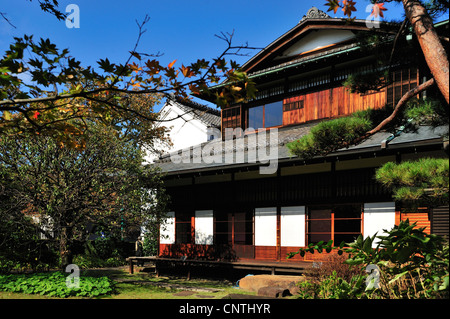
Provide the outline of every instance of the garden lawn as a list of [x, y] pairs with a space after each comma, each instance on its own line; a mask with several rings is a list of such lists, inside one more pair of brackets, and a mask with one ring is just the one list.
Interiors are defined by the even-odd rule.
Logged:
[[[94, 282], [98, 279], [104, 289], [105, 282], [112, 282], [115, 291], [111, 294], [76, 295], [76, 292], [67, 292], [62, 295], [53, 295], [34, 293], [30, 291], [35, 288], [28, 287], [28, 293], [23, 293], [20, 287], [10, 288], [15, 286], [10, 281], [9, 285], [10, 289], [7, 291], [0, 289], [0, 299], [26, 299], [81, 298], [131, 299], [220, 299], [230, 294], [249, 294], [248, 292], [235, 288], [231, 282], [224, 280], [193, 279], [189, 280], [177, 277], [157, 277], [152, 273], [142, 273], [129, 274], [125, 271], [125, 267], [118, 268], [96, 269], [81, 271], [81, 288], [83, 285], [83, 278], [89, 278], [89, 282]], [[95, 284], [91, 290], [96, 291]], [[65, 285], [59, 289], [64, 291]]]

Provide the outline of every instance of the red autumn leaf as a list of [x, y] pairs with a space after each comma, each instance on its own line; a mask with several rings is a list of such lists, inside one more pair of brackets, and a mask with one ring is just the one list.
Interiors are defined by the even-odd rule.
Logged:
[[375, 17], [382, 16], [380, 17], [384, 18], [384, 14], [383, 11], [387, 11], [388, 9], [384, 7], [384, 3], [375, 3], [373, 6], [371, 15], [369, 16], [373, 16]]
[[35, 111], [33, 115], [33, 117], [36, 121], [37, 119], [40, 114], [38, 111]]

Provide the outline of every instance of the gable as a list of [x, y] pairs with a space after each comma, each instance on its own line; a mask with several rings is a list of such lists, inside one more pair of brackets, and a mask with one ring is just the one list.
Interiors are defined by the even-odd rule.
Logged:
[[[365, 20], [355, 20], [350, 23], [344, 19], [324, 17], [326, 18], [310, 18], [306, 17], [300, 21], [297, 25], [268, 45], [243, 65], [243, 70], [249, 74], [272, 68], [281, 64], [299, 57], [319, 55], [321, 52], [343, 48], [349, 45], [356, 43], [356, 36], [358, 32], [371, 30], [367, 26]], [[395, 33], [396, 24], [385, 23], [383, 26], [383, 32], [391, 33]]]
[[332, 30], [313, 30], [296, 42], [292, 44], [289, 48], [285, 49], [281, 54], [277, 56], [274, 60], [277, 60], [291, 57], [299, 55], [329, 47], [345, 41], [347, 41], [355, 38], [355, 33], [349, 30], [330, 29]]

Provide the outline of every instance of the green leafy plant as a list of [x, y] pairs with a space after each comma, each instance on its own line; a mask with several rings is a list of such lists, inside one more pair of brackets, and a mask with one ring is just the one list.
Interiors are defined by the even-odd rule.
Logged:
[[68, 288], [66, 282], [67, 274], [59, 272], [55, 272], [51, 273], [23, 274], [0, 275], [0, 291], [4, 291], [31, 294], [39, 294], [54, 297], [65, 298], [73, 296], [78, 297], [87, 297], [89, 298], [112, 294], [114, 291], [114, 285], [112, 281], [106, 277], [101, 277], [97, 278], [91, 277], [80, 277], [80, 284], [78, 288]]
[[319, 282], [313, 281], [306, 281], [299, 283], [299, 289], [298, 298], [303, 299], [354, 299], [361, 298], [364, 293], [364, 289], [363, 284], [364, 280], [364, 276], [354, 276], [348, 281], [338, 275], [336, 271], [333, 271], [331, 275], [325, 276]]
[[[298, 253], [303, 256], [308, 252], [312, 253], [337, 249], [339, 254], [348, 253], [349, 257], [345, 260], [346, 264], [360, 268], [362, 272], [347, 283], [351, 286], [347, 287], [343, 280], [337, 280], [336, 275], [323, 280], [315, 289], [321, 297], [320, 290], [331, 291], [330, 282], [339, 286], [350, 294], [349, 298], [387, 298], [391, 299], [442, 298], [449, 298], [449, 246], [442, 237], [426, 233], [423, 228], [418, 228], [416, 223], [410, 224], [409, 220], [401, 222], [390, 230], [386, 230], [384, 235], [369, 236], [365, 238], [361, 235], [352, 243], [342, 242], [339, 247], [332, 246], [332, 241], [313, 244], [296, 252], [289, 254], [288, 258]], [[375, 279], [377, 284], [373, 281], [367, 280], [368, 274], [367, 270], [369, 265], [379, 268], [379, 275], [375, 277], [371, 275], [368, 279]], [[308, 286], [309, 291], [315, 286]], [[311, 291], [307, 295], [311, 295]]]

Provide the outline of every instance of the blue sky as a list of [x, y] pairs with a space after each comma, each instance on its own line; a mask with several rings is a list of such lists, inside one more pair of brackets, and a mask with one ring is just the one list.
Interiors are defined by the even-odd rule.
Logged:
[[[125, 62], [137, 39], [138, 31], [136, 20], [142, 21], [146, 14], [151, 18], [146, 26], [147, 32], [143, 35], [137, 52], [154, 53], [160, 52], [164, 54], [160, 59], [163, 64], [178, 60], [176, 65], [188, 64], [200, 58], [211, 59], [218, 56], [226, 47], [225, 43], [213, 35], [223, 32], [235, 32], [234, 45], [241, 45], [247, 43], [254, 47], [264, 47], [296, 25], [313, 5], [326, 12], [325, 1], [283, 0], [274, 1], [236, 0], [221, 1], [203, 0], [129, 0], [125, 1], [87, 0], [60, 0], [60, 10], [65, 11], [67, 4], [77, 4], [80, 10], [80, 28], [67, 28], [64, 21], [58, 21], [55, 17], [40, 10], [37, 0], [1, 0], [0, 11], [6, 15], [17, 28], [10, 27], [2, 18], [0, 22], [0, 52], [4, 52], [16, 35], [33, 34], [36, 40], [40, 37], [48, 38], [60, 48], [69, 48], [70, 52], [85, 65], [96, 66], [99, 59], [108, 57], [110, 61], [118, 63]], [[390, 3], [385, 5], [388, 10], [385, 14], [386, 19], [401, 19], [403, 12], [402, 6]], [[365, 19], [369, 14], [365, 12], [369, 0], [357, 0], [357, 18]], [[251, 57], [231, 57], [242, 64]], [[338, 11], [337, 17], [343, 17]], [[254, 51], [249, 54], [254, 55], [258, 51]]]

